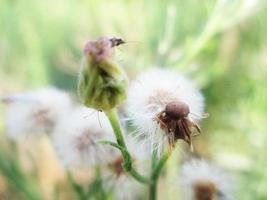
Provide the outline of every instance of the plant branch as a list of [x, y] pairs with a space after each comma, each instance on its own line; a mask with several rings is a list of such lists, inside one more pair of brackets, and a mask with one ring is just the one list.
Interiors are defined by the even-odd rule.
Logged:
[[120, 124], [116, 109], [110, 109], [112, 110], [105, 111], [106, 115], [107, 115], [115, 134], [117, 142], [117, 145], [111, 144], [113, 142], [107, 142], [111, 145], [116, 147], [121, 151], [124, 161], [123, 166], [124, 170], [130, 174], [134, 179], [141, 183], [146, 184], [150, 184], [151, 182], [149, 179], [143, 176], [136, 171], [132, 165], [132, 161], [131, 156], [128, 150], [125, 142], [124, 139]]
[[170, 156], [170, 153], [168, 152], [166, 153], [162, 156], [157, 164], [154, 169], [152, 173], [152, 180], [154, 180], [158, 179], [158, 178], [163, 167]]
[[156, 200], [157, 194], [157, 184], [159, 177], [161, 171], [163, 167], [168, 159], [170, 155], [170, 153], [166, 153], [161, 157], [159, 161], [158, 162], [157, 156], [155, 151], [153, 151], [152, 156], [152, 170], [151, 179], [152, 183], [150, 184], [149, 195], [149, 199], [152, 200]]

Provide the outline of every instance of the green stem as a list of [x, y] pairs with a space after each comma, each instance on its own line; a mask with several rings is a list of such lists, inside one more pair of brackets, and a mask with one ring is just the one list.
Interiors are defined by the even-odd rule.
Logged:
[[149, 200], [156, 200], [157, 198], [157, 182], [155, 182], [151, 184], [149, 190]]
[[158, 161], [157, 150], [156, 152], [156, 147], [153, 147], [152, 156], [152, 163], [151, 167], [152, 171], [153, 171]]
[[152, 173], [152, 180], [154, 180], [158, 179], [158, 178], [163, 167], [170, 156], [170, 153], [165, 153], [160, 159], [156, 166], [155, 167]]
[[[141, 183], [146, 184], [150, 184], [151, 182], [150, 180], [145, 177], [141, 175], [134, 169], [132, 165], [132, 161], [129, 153], [125, 142], [124, 139], [120, 124], [116, 109], [110, 109], [112, 110], [105, 111], [106, 115], [107, 115], [115, 134], [117, 142], [117, 144], [123, 148], [124, 150], [121, 149], [121, 152], [124, 160], [123, 167], [124, 165], [124, 170], [128, 172], [134, 179]], [[125, 150], [128, 153], [126, 154], [125, 155]]]
[[[155, 182], [155, 180], [150, 184], [149, 191], [149, 199], [152, 200], [156, 200], [157, 194], [157, 179]], [[153, 175], [153, 173], [158, 161], [157, 153], [154, 147], [152, 154], [152, 158], [151, 169], [152, 173], [151, 178]]]
[[71, 173], [72, 172], [67, 172], [67, 176], [70, 183], [73, 189], [76, 193], [79, 198], [79, 200], [87, 200], [86, 193], [84, 190], [84, 189], [80, 184], [75, 181]]
[[150, 187], [150, 200], [156, 200], [157, 192], [157, 184], [160, 173], [164, 165], [168, 159], [170, 155], [169, 153], [165, 153], [160, 159], [159, 162], [156, 153], [156, 151], [153, 151], [152, 158], [152, 173], [150, 179], [148, 179], [145, 177], [141, 175], [134, 169], [132, 165], [132, 161], [125, 142], [124, 139], [120, 125], [120, 124], [116, 109], [112, 109], [112, 110], [105, 111], [111, 124], [115, 134], [117, 140], [117, 144], [121, 147], [120, 149], [124, 160], [124, 164], [123, 164], [125, 171], [126, 171], [136, 180], [141, 183], [148, 184]]
[[152, 200], [156, 200], [157, 198], [157, 184], [159, 177], [161, 171], [163, 167], [168, 159], [170, 155], [170, 153], [166, 153], [161, 157], [159, 161], [157, 161], [157, 156], [155, 151], [153, 151], [152, 158], [152, 170], [151, 179], [152, 183], [150, 184], [149, 195], [149, 199]]
[[117, 113], [116, 109], [114, 109], [104, 112], [106, 113], [108, 117], [115, 134], [117, 141], [118, 145], [119, 145], [126, 149], [127, 151], [125, 140], [124, 142], [123, 134], [121, 129], [120, 124]]
[[107, 194], [103, 186], [103, 181], [101, 173], [101, 170], [99, 166], [96, 166], [95, 169], [95, 176], [93, 180], [88, 186], [88, 188], [86, 194], [86, 199], [103, 200], [109, 199], [107, 197]]
[[149, 179], [139, 174], [139, 172], [137, 172], [132, 166], [130, 171], [128, 171], [132, 177], [133, 177], [139, 182], [145, 184], [150, 184], [151, 182]]
[[106, 194], [106, 192], [104, 191], [102, 179], [101, 174], [100, 168], [98, 167], [95, 168], [96, 174], [96, 180], [95, 180], [97, 184], [98, 188], [97, 186], [96, 199], [99, 200], [103, 200], [107, 199]]

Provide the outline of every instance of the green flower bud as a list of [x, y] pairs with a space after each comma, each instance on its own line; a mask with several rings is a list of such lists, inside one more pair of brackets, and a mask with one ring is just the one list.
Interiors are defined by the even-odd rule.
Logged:
[[114, 44], [113, 45], [112, 40], [104, 37], [101, 37], [95, 41], [91, 41], [86, 44], [84, 51], [84, 58], [81, 67], [78, 82], [78, 93], [83, 102], [86, 106], [94, 108], [100, 110], [109, 110], [120, 104], [126, 97], [127, 82], [127, 78], [122, 68], [118, 65], [112, 60], [112, 56]]

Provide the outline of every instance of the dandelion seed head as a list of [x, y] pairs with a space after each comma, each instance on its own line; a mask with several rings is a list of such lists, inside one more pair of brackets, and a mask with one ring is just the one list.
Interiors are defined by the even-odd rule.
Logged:
[[8, 108], [5, 121], [6, 123], [7, 136], [13, 139], [19, 139], [24, 138], [30, 136], [36, 136], [45, 133], [50, 134], [53, 130], [55, 125], [61, 117], [67, 113], [71, 109], [72, 105], [69, 95], [64, 92], [52, 87], [48, 87], [28, 92], [21, 94], [6, 97], [5, 99], [9, 99], [8, 103]]
[[182, 167], [181, 172], [179, 177], [180, 183], [185, 195], [187, 200], [204, 200], [202, 199], [212, 200], [216, 199], [221, 200], [232, 200], [232, 194], [233, 188], [232, 179], [223, 171], [215, 166], [210, 164], [203, 160], [194, 160], [185, 163]]
[[158, 69], [149, 71], [142, 74], [134, 81], [130, 87], [126, 108], [129, 118], [134, 126], [138, 129], [138, 133], [146, 138], [152, 148], [156, 148], [159, 155], [167, 147], [168, 147], [171, 140], [175, 139], [175, 134], [170, 132], [166, 133], [166, 130], [159, 124], [159, 120], [156, 120], [159, 113], [163, 112], [166, 108], [166, 106], [172, 102], [183, 102], [189, 108], [190, 112], [187, 118], [191, 121], [199, 122], [200, 118], [196, 116], [202, 116], [204, 107], [204, 100], [202, 95], [195, 85], [184, 76], [171, 71], [161, 70]]
[[120, 200], [129, 200], [144, 199], [142, 198], [145, 192], [144, 187], [141, 183], [139, 183], [131, 177], [127, 175], [122, 175], [124, 176], [119, 176], [113, 183], [115, 199]]
[[115, 149], [106, 145], [97, 143], [100, 140], [110, 140], [114, 141], [113, 135], [113, 131], [105, 114], [101, 112], [99, 113], [95, 110], [84, 107], [78, 107], [73, 110], [68, 116], [63, 117], [56, 127], [52, 139], [55, 151], [60, 161], [65, 168], [69, 169], [83, 167], [89, 167], [94, 165], [98, 165], [109, 162], [117, 152]]

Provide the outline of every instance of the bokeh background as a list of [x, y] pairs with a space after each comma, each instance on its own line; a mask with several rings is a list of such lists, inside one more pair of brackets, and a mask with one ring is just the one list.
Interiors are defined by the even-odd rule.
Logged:
[[[210, 115], [202, 125], [204, 134], [194, 139], [197, 151], [206, 158], [213, 160], [232, 174], [235, 180], [236, 199], [249, 200], [253, 199], [262, 200], [267, 199], [267, 175], [266, 171], [267, 161], [266, 147], [267, 141], [267, 9], [265, 0], [165, 0], [126, 0], [79, 0], [48, 0], [44, 1], [32, 0], [0, 0], [0, 95], [11, 94], [48, 85], [53, 85], [76, 95], [77, 74], [82, 56], [82, 48], [86, 41], [101, 36], [113, 36], [123, 38], [127, 43], [116, 48], [116, 57], [125, 68], [130, 78], [146, 69], [157, 66], [183, 72], [195, 80], [204, 93], [206, 100], [206, 110]], [[68, 188], [63, 170], [55, 159], [52, 148], [46, 138], [42, 138], [38, 143], [29, 141], [29, 145], [19, 144], [19, 152], [15, 154], [14, 145], [5, 135], [4, 116], [6, 105], [0, 104], [0, 131], [1, 136], [0, 155], [0, 199], [26, 199], [25, 194], [40, 196], [45, 199], [75, 199]], [[160, 187], [161, 199], [174, 199], [174, 190], [163, 184]], [[31, 189], [25, 191], [24, 184], [29, 184]], [[171, 167], [174, 162], [170, 162], [167, 167]], [[82, 173], [78, 176], [83, 177]]]

